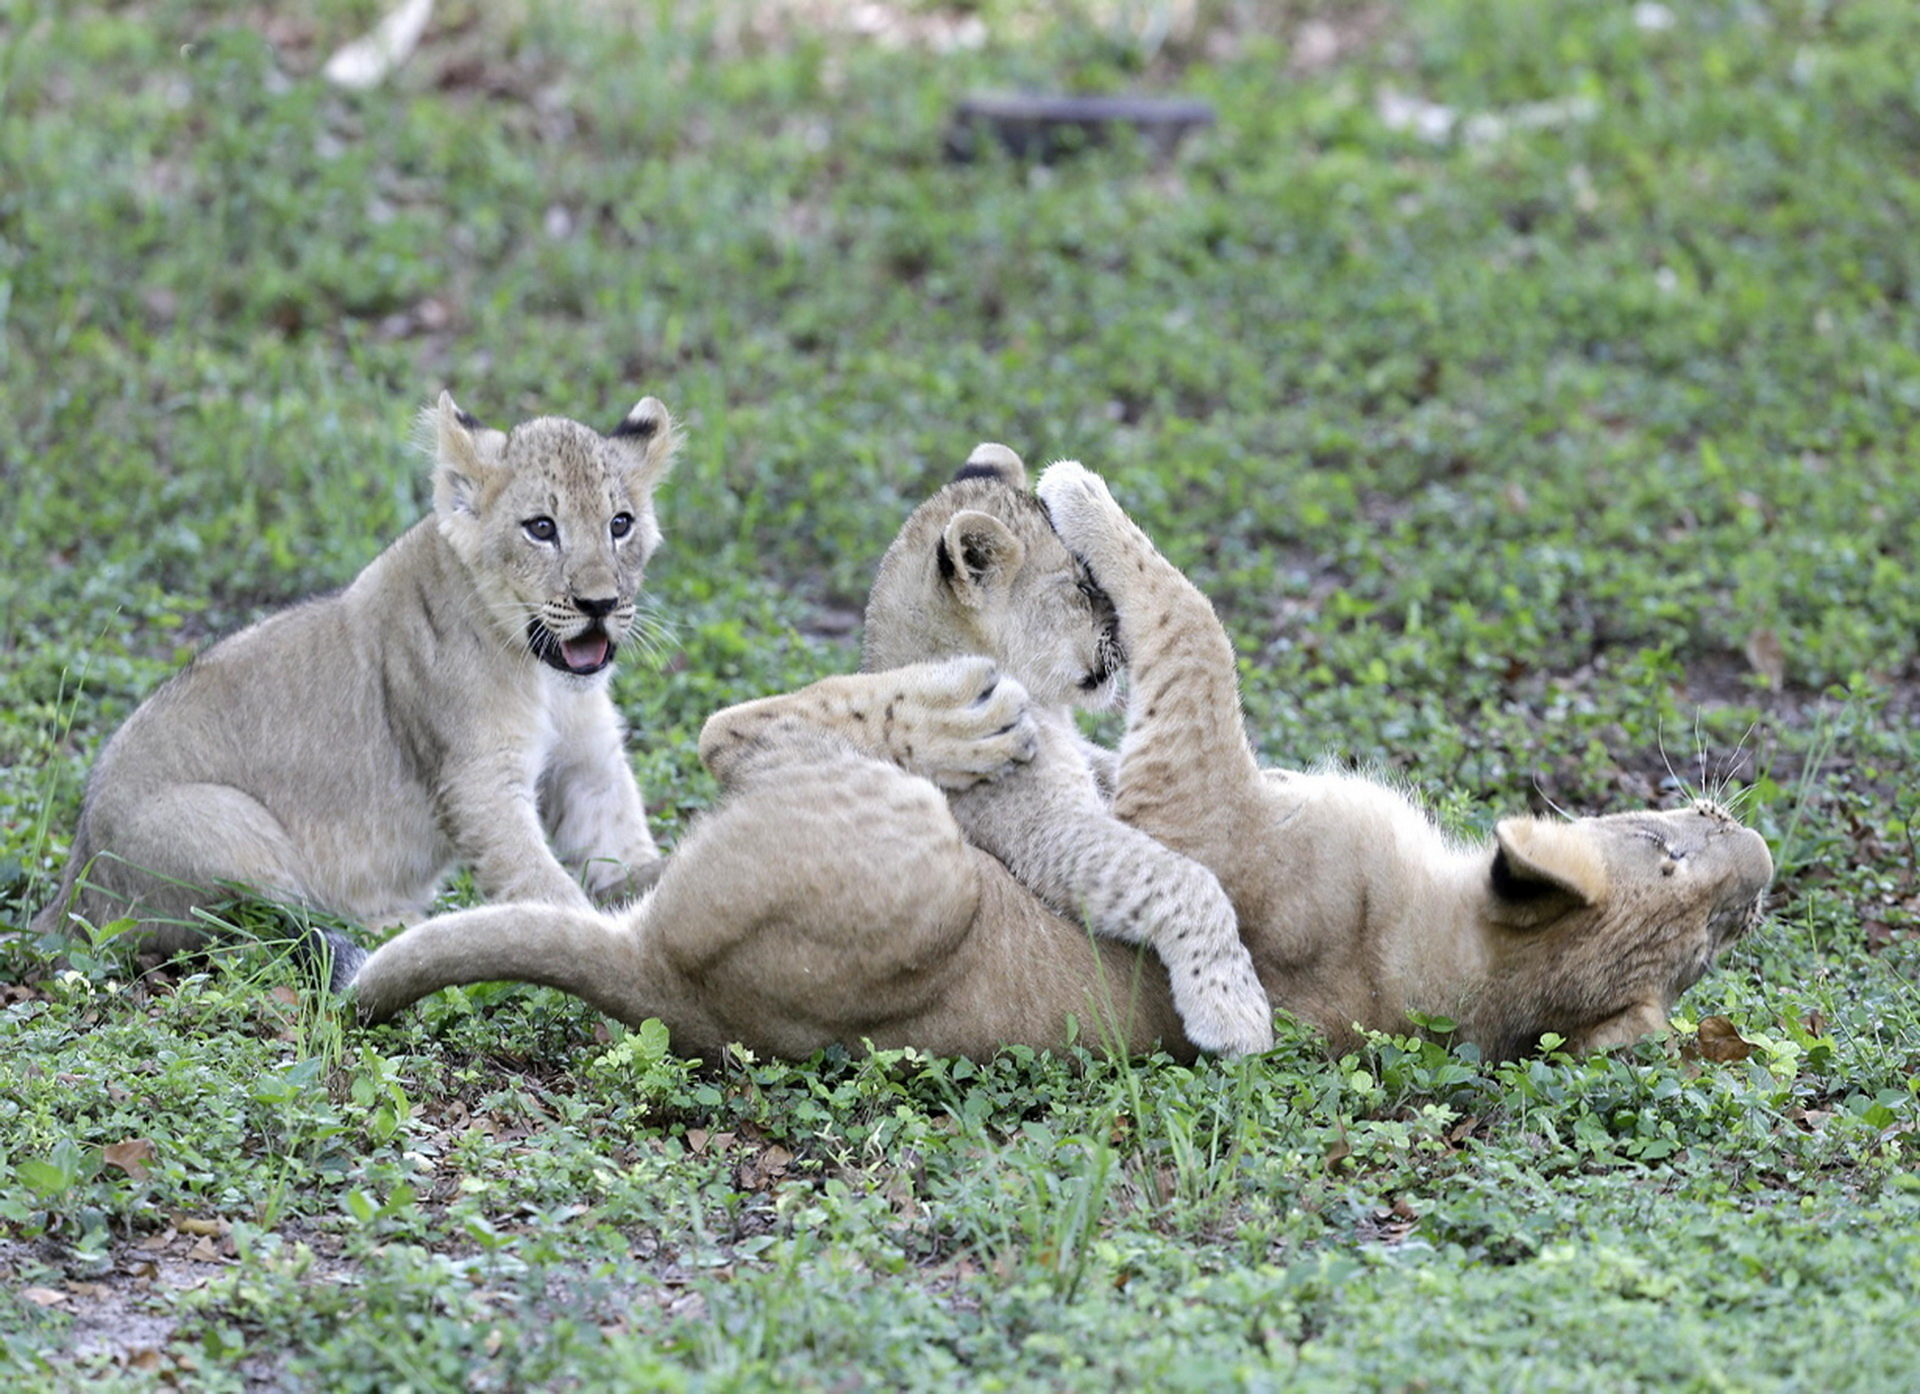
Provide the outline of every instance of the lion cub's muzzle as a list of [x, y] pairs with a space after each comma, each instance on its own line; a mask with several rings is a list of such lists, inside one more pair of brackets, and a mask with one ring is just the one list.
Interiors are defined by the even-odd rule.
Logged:
[[616, 598], [590, 598], [572, 597], [571, 608], [587, 621], [571, 634], [559, 634], [548, 620], [538, 615], [529, 620], [527, 630], [529, 648], [536, 658], [559, 671], [575, 676], [592, 676], [609, 667], [614, 660], [618, 647], [618, 639], [607, 623], [610, 616], [617, 622], [628, 609]]
[[1726, 896], [1712, 922], [1716, 948], [1725, 947], [1752, 931], [1764, 917], [1766, 901], [1774, 870], [1770, 852], [1761, 834], [1740, 824], [1731, 812], [1713, 800], [1696, 799], [1692, 811], [1712, 821], [1712, 841], [1728, 866], [1725, 874]]

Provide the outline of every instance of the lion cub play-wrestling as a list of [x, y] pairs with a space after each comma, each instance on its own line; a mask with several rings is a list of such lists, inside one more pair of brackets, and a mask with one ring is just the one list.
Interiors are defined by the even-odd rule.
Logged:
[[64, 929], [71, 911], [93, 925], [132, 915], [147, 944], [172, 952], [203, 937], [193, 911], [247, 892], [380, 925], [419, 919], [452, 863], [468, 865], [485, 896], [590, 910], [589, 894], [621, 895], [649, 882], [659, 863], [607, 688], [608, 669], [634, 622], [643, 569], [660, 539], [652, 497], [676, 450], [676, 431], [663, 405], [646, 397], [607, 435], [571, 420], [542, 416], [504, 432], [484, 428], [445, 394], [421, 416], [434, 456], [434, 512], [386, 549], [342, 592], [284, 610], [212, 646], [142, 704], [109, 742], [92, 771], [62, 890], [34, 921], [35, 932]]
[[[1081, 739], [1071, 708], [1111, 703], [1118, 659], [1112, 612], [1054, 533], [1016, 455], [999, 445], [977, 448], [958, 478], [914, 511], [880, 564], [866, 614], [865, 671], [730, 709], [706, 724], [701, 757], [724, 783], [733, 784], [762, 751], [827, 728], [869, 755], [926, 775], [949, 792], [950, 805], [968, 842], [993, 853], [1027, 890], [1102, 937], [1153, 946], [1168, 972], [1173, 1002], [1186, 1038], [1202, 1048], [1238, 1054], [1272, 1045], [1271, 1007], [1238, 933], [1232, 907], [1212, 873], [1113, 818], [1100, 779], [1111, 780], [1112, 754]], [[914, 696], [919, 684], [978, 680], [983, 707], [1002, 712], [1002, 741], [959, 751]], [[942, 665], [983, 653], [998, 661], [998, 674]], [[366, 969], [364, 981], [387, 971], [384, 959]], [[439, 933], [449, 941], [463, 930], [451, 923]]]
[[[686, 1052], [741, 1042], [758, 1051], [799, 1057], [834, 1041], [986, 1057], [1007, 1043], [1057, 1048], [1077, 1038], [1132, 1052], [1157, 1043], [1191, 1054], [1163, 966], [1054, 912], [995, 857], [968, 843], [940, 785], [963, 790], [1020, 766], [1039, 739], [1020, 719], [1024, 695], [985, 657], [896, 669], [866, 698], [845, 678], [812, 687], [812, 703], [750, 704], [715, 715], [701, 742], [728, 795], [689, 835], [654, 889], [619, 917], [535, 906], [496, 905], [424, 922], [381, 947], [351, 979], [361, 1015], [379, 1020], [439, 987], [498, 977], [558, 985], [631, 1025], [658, 1016]], [[1489, 1056], [1516, 1055], [1551, 1030], [1577, 1050], [1605, 1048], [1663, 1029], [1675, 998], [1758, 917], [1772, 867], [1764, 842], [1714, 805], [1575, 820], [1506, 819], [1487, 844], [1453, 844], [1399, 792], [1359, 777], [1260, 770], [1243, 731], [1232, 646], [1205, 599], [1154, 549], [1090, 472], [1068, 462], [1048, 470], [1039, 489], [1059, 533], [1111, 601], [1131, 671], [1128, 726], [1114, 776], [1113, 811], [1134, 827], [1209, 868], [1227, 893], [1267, 995], [1345, 1047], [1359, 1030], [1405, 1030], [1408, 1010], [1448, 1016]], [[1025, 596], [1021, 636], [1042, 635], [1061, 597]], [[776, 718], [737, 726], [756, 709]]]

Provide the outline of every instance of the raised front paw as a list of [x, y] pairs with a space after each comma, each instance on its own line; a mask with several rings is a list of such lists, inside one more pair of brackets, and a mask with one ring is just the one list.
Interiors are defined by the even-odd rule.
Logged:
[[1255, 1054], [1273, 1048], [1272, 1005], [1244, 953], [1211, 965], [1182, 965], [1170, 968], [1174, 989], [1175, 1005], [1189, 1040], [1200, 1049], [1228, 1056]]
[[948, 790], [963, 790], [1004, 775], [1017, 764], [1032, 760], [1038, 748], [1038, 737], [1026, 688], [985, 657], [965, 657], [902, 671], [902, 693], [884, 709], [885, 734], [900, 763]]
[[1050, 465], [1041, 476], [1036, 492], [1047, 508], [1055, 532], [1070, 550], [1085, 560], [1103, 587], [1124, 579], [1118, 570], [1120, 561], [1132, 550], [1152, 547], [1120, 507], [1101, 478], [1076, 461], [1066, 460]]

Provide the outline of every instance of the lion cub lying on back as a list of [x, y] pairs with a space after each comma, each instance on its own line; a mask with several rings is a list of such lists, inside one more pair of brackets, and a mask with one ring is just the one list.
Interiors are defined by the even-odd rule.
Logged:
[[[1054, 912], [993, 856], [969, 844], [937, 782], [961, 789], [1016, 766], [1026, 751], [1012, 687], [985, 658], [893, 670], [878, 704], [845, 697], [847, 678], [809, 689], [825, 699], [731, 734], [745, 706], [716, 714], [701, 742], [726, 787], [726, 799], [689, 833], [652, 892], [618, 918], [550, 907], [497, 905], [424, 922], [381, 947], [351, 980], [361, 1015], [380, 1020], [440, 986], [511, 977], [561, 987], [631, 1025], [659, 1017], [683, 1052], [711, 1051], [737, 1040], [758, 1051], [800, 1057], [834, 1042], [987, 1057], [1009, 1043], [1058, 1048], [1078, 1038], [1120, 1050], [1191, 1049], [1160, 966]], [[1129, 721], [1117, 768], [1114, 808], [1133, 825], [1209, 867], [1229, 894], [1267, 995], [1347, 1048], [1358, 1030], [1404, 1031], [1409, 1010], [1446, 1015], [1490, 1058], [1519, 1054], [1551, 1030], [1577, 1051], [1605, 1048], [1663, 1029], [1676, 997], [1758, 918], [1772, 867], [1764, 841], [1713, 804], [1562, 822], [1510, 817], [1483, 844], [1454, 844], [1397, 791], [1358, 777], [1261, 770], [1241, 726], [1233, 648], [1206, 601], [1152, 546], [1087, 470], [1067, 463], [1049, 469], [1039, 489], [1061, 534], [1111, 598], [1132, 672]]]
[[376, 558], [345, 591], [282, 611], [214, 645], [140, 706], [109, 743], [93, 770], [61, 893], [34, 921], [36, 933], [64, 928], [70, 910], [96, 925], [125, 915], [140, 919], [147, 942], [170, 952], [200, 939], [192, 910], [233, 898], [235, 887], [380, 925], [420, 917], [453, 861], [470, 866], [484, 895], [590, 909], [576, 870], [596, 893], [619, 893], [651, 878], [658, 861], [606, 684], [616, 650], [635, 620], [637, 587], [659, 538], [652, 497], [676, 450], [676, 431], [658, 400], [642, 399], [607, 436], [573, 421], [545, 416], [503, 432], [483, 428], [445, 395], [421, 417], [434, 449], [434, 511]]

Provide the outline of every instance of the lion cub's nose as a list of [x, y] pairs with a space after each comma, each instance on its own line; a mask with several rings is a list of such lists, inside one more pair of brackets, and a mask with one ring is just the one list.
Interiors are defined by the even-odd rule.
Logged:
[[615, 609], [618, 603], [617, 597], [599, 598], [589, 598], [576, 596], [572, 599], [575, 606], [585, 617], [597, 619], [605, 617]]

